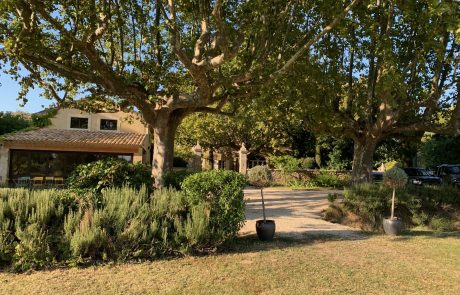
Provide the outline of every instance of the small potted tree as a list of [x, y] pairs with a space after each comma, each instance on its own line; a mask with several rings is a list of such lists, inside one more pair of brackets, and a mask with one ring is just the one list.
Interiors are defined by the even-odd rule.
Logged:
[[401, 169], [397, 167], [393, 167], [385, 172], [383, 176], [384, 185], [385, 185], [393, 189], [392, 196], [391, 209], [391, 213], [390, 218], [383, 218], [383, 225], [385, 233], [389, 235], [399, 235], [403, 228], [403, 224], [401, 219], [394, 216], [395, 202], [396, 188], [404, 187], [407, 183], [408, 177], [406, 173]]
[[275, 232], [276, 225], [274, 220], [266, 220], [265, 205], [263, 191], [264, 187], [267, 187], [271, 185], [273, 180], [272, 175], [270, 169], [266, 166], [255, 166], [248, 171], [248, 179], [251, 185], [255, 186], [260, 188], [262, 202], [263, 220], [256, 220], [256, 230], [258, 237], [261, 241], [269, 241], [273, 239]]

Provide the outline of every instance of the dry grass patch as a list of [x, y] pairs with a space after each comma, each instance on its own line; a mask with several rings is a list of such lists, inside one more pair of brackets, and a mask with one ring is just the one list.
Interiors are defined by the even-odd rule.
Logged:
[[460, 294], [460, 233], [442, 237], [420, 233], [400, 238], [391, 238], [384, 236], [370, 236], [361, 240], [336, 240], [307, 236], [305, 240], [299, 241], [282, 239], [271, 243], [260, 243], [253, 238], [245, 238], [232, 245], [227, 253], [204, 257], [195, 257], [139, 263], [104, 265], [85, 268], [58, 269], [21, 274], [0, 273], [0, 294], [47, 294], [54, 293], [79, 294], [259, 294], [296, 294], [317, 293], [326, 294], [349, 293], [366, 293], [370, 294], [391, 293]]

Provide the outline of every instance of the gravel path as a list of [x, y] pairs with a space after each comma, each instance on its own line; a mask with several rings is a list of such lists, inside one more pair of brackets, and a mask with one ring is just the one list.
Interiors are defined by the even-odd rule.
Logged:
[[[264, 195], [267, 219], [274, 219], [276, 223], [276, 236], [300, 238], [306, 235], [329, 235], [337, 238], [350, 239], [364, 238], [364, 235], [357, 229], [341, 225], [328, 222], [322, 219], [322, 210], [328, 207], [327, 195], [329, 191], [313, 191], [285, 190], [274, 188], [264, 189]], [[246, 211], [246, 223], [240, 231], [241, 236], [255, 234], [255, 221], [262, 218], [262, 209], [260, 193], [260, 189], [249, 188], [245, 189]]]

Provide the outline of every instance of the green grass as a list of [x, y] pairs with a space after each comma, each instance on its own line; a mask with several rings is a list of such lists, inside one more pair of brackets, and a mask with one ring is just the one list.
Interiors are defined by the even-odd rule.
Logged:
[[410, 235], [396, 238], [379, 235], [372, 235], [360, 240], [338, 240], [308, 236], [303, 240], [278, 239], [271, 243], [260, 243], [254, 237], [242, 238], [231, 245], [225, 253], [201, 257], [189, 257], [177, 259], [137, 263], [104, 265], [82, 268], [66, 268], [20, 274], [0, 273], [0, 294], [48, 294], [52, 293], [107, 294], [277, 294], [345, 294], [349, 293], [394, 294], [408, 293], [427, 294], [460, 294], [460, 233], [439, 236], [417, 230]]

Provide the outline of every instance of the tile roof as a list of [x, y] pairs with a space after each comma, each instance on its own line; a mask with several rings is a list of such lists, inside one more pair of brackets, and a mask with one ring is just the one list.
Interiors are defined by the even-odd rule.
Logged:
[[130, 146], [142, 146], [147, 134], [98, 131], [76, 130], [54, 129], [49, 129], [45, 128], [36, 130], [16, 133], [4, 136], [2, 140], [5, 143], [34, 143], [47, 144], [94, 145]]

